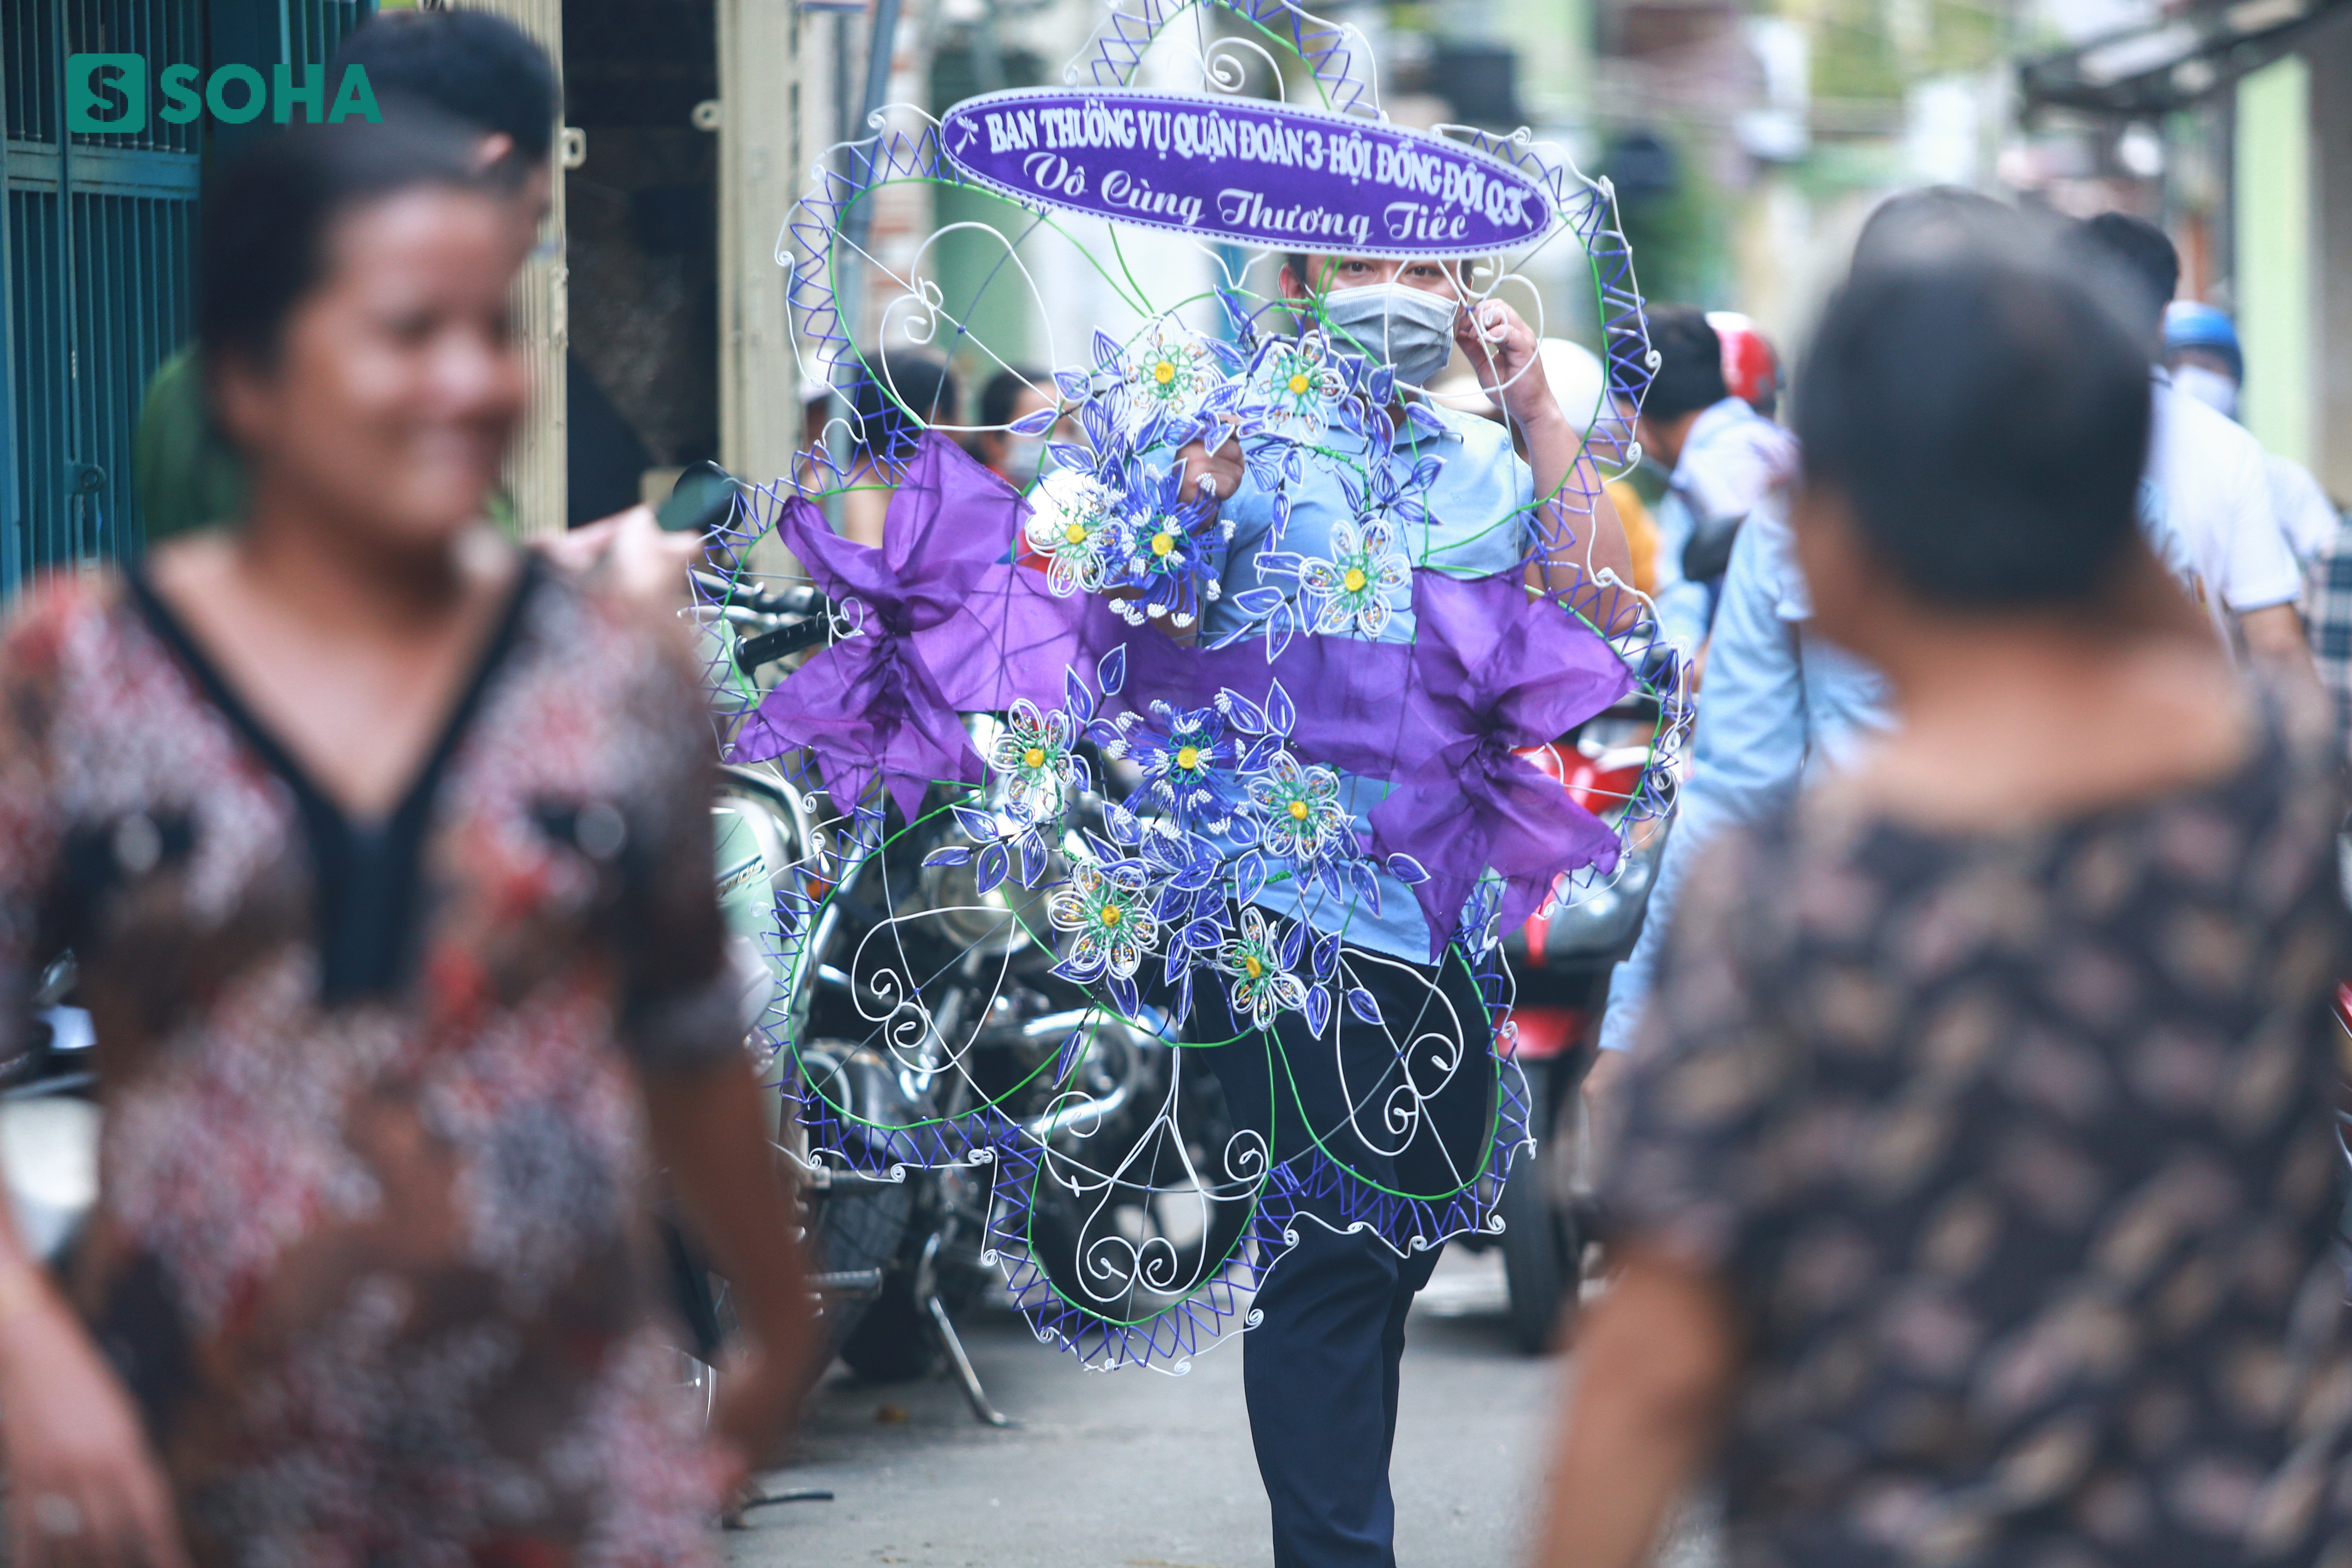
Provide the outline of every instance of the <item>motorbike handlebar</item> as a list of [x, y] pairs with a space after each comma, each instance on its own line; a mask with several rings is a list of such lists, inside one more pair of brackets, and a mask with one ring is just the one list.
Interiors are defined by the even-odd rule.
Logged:
[[697, 568], [690, 574], [698, 587], [716, 604], [744, 608], [766, 616], [820, 616], [831, 608], [830, 601], [813, 586], [803, 584], [771, 592], [745, 580], [730, 578]]
[[829, 623], [824, 615], [811, 616], [740, 640], [736, 646], [735, 656], [739, 668], [748, 674], [761, 666], [817, 643], [825, 637]]

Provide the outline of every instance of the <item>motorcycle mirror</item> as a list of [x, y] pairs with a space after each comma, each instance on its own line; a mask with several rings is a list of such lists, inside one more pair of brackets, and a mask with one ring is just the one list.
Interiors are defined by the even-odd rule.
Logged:
[[724, 521], [732, 510], [740, 488], [738, 481], [717, 463], [707, 460], [687, 468], [680, 476], [670, 495], [656, 511], [656, 521], [664, 531], [706, 533]]

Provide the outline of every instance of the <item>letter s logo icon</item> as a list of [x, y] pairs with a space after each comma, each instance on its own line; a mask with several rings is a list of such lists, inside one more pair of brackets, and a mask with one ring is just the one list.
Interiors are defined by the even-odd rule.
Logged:
[[85, 53], [70, 55], [67, 62], [67, 130], [77, 133], [138, 134], [146, 131], [149, 121], [147, 62], [142, 56], [130, 53]]

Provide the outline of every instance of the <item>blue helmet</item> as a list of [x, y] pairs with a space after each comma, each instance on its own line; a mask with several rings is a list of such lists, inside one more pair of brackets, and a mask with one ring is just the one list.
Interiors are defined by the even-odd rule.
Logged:
[[2199, 301], [2175, 300], [2167, 307], [2164, 323], [2164, 349], [2168, 354], [2179, 350], [2196, 349], [2221, 355], [2228, 361], [2234, 377], [2243, 380], [2242, 353], [2238, 334], [2229, 315], [2217, 308]]

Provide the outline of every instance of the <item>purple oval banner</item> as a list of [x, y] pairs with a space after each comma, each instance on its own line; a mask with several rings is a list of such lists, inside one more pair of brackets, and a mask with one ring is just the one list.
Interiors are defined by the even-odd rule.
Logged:
[[940, 143], [951, 163], [974, 183], [1017, 200], [1211, 238], [1290, 249], [1381, 256], [1464, 257], [1512, 249], [1542, 237], [1554, 221], [1550, 203], [1539, 184], [1499, 160], [1427, 134], [1365, 119], [1255, 100], [1115, 89], [1024, 89], [983, 95], [955, 105], [941, 121]]

